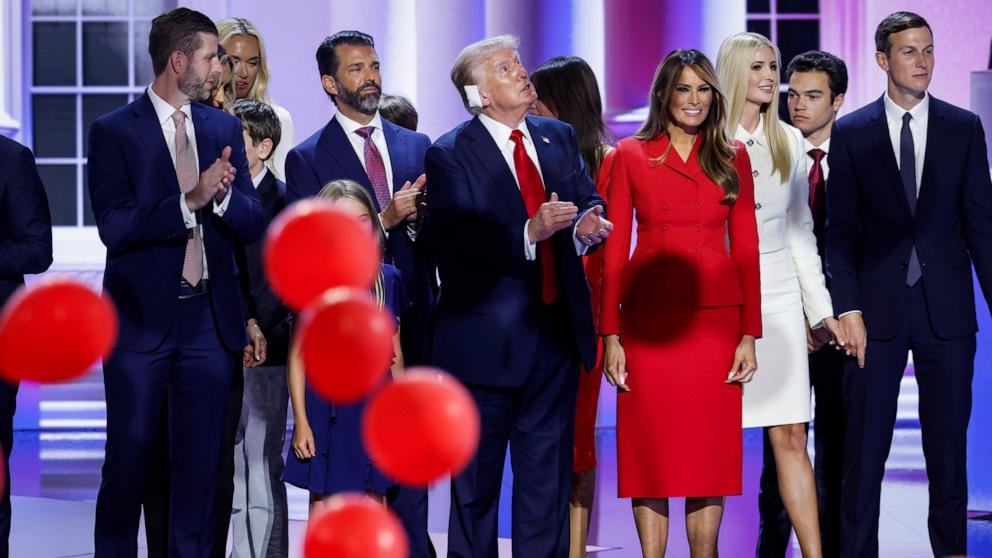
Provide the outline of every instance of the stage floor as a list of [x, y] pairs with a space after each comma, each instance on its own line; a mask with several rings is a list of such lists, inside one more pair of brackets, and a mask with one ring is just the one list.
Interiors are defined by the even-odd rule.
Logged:
[[[91, 556], [94, 501], [99, 484], [105, 436], [101, 430], [54, 431], [17, 431], [11, 468], [13, 479], [13, 524], [11, 536], [11, 556], [39, 558]], [[881, 525], [881, 555], [904, 558], [931, 556], [926, 529], [927, 491], [919, 447], [919, 431], [903, 427], [897, 435], [884, 486]], [[604, 427], [596, 433], [600, 462], [597, 477], [597, 492], [590, 537], [595, 555], [605, 558], [638, 557], [639, 551], [629, 501], [616, 498], [615, 431]], [[745, 433], [744, 496], [729, 498], [720, 539], [721, 556], [753, 556], [757, 529], [756, 497], [761, 451], [760, 431], [752, 430]], [[430, 492], [430, 527], [439, 552], [445, 548], [448, 501], [448, 483], [439, 483]], [[303, 491], [290, 488], [291, 556], [298, 556], [305, 525], [307, 496]], [[992, 521], [969, 521], [969, 548], [973, 556], [992, 556]], [[681, 502], [675, 500], [672, 507], [672, 533], [668, 556], [687, 556]], [[501, 556], [510, 556], [508, 536], [510, 499], [501, 500]], [[791, 556], [799, 556], [798, 547], [794, 545]]]

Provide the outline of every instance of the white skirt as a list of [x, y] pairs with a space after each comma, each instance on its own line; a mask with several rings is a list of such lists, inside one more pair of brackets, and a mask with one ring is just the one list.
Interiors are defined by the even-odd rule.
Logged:
[[787, 248], [778, 251], [760, 254], [761, 303], [763, 337], [756, 341], [756, 355], [758, 370], [751, 382], [743, 386], [743, 427], [747, 428], [810, 422], [811, 416], [809, 368], [804, 315], [800, 288], [791, 254]]

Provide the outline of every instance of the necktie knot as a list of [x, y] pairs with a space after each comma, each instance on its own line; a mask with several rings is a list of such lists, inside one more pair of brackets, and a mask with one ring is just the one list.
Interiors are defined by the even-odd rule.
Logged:
[[908, 126], [911, 120], [912, 120], [912, 116], [910, 112], [905, 112], [902, 118], [904, 126]]
[[174, 122], [177, 127], [184, 123], [186, 117], [185, 113], [180, 110], [176, 110], [171, 116]]
[[518, 145], [522, 145], [523, 137], [522, 130], [516, 129], [511, 132], [510, 138], [514, 143]]
[[357, 129], [355, 133], [367, 140], [371, 138], [372, 135], [375, 130], [375, 126], [365, 126]]
[[824, 150], [818, 148], [814, 148], [808, 151], [808, 155], [811, 156], [816, 164], [819, 164], [822, 160], [827, 154]]

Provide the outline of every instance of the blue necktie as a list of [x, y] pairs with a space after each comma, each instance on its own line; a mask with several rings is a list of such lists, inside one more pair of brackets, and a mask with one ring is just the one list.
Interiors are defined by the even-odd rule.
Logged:
[[[915, 146], [910, 127], [911, 114], [907, 112], [902, 116], [903, 123], [900, 138], [900, 174], [911, 213], [915, 216], [917, 197], [917, 192], [915, 154]], [[914, 243], [908, 264], [906, 279], [906, 284], [911, 287], [919, 280], [922, 274]]]

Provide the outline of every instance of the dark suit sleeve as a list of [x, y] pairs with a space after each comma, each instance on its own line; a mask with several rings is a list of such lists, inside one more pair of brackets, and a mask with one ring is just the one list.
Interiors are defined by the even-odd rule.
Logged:
[[139, 205], [133, 191], [124, 149], [106, 123], [98, 120], [91, 126], [88, 162], [88, 184], [91, 202], [100, 237], [110, 251], [125, 251], [147, 244], [186, 236], [187, 232], [179, 205], [180, 192], [170, 195], [151, 205]]
[[858, 284], [857, 259], [857, 244], [860, 233], [860, 196], [853, 166], [853, 160], [844, 127], [837, 125], [833, 129], [828, 159], [830, 172], [825, 191], [826, 201], [825, 250], [826, 268], [830, 283], [830, 290], [835, 316], [861, 309]]
[[242, 311], [246, 321], [252, 319], [258, 319], [258, 312], [253, 294], [252, 293], [249, 269], [247, 259], [245, 246], [238, 241], [234, 246], [234, 254], [238, 272], [239, 288], [241, 296], [242, 307]]
[[448, 150], [435, 144], [426, 152], [426, 170], [429, 185], [428, 201], [433, 240], [439, 255], [463, 263], [470, 262], [475, 269], [493, 269], [505, 273], [507, 267], [526, 262], [523, 233], [526, 219], [509, 223], [495, 220], [490, 213], [475, 204], [468, 175]]
[[299, 150], [294, 149], [289, 152], [286, 161], [286, 174], [287, 204], [316, 195], [321, 188], [317, 175], [307, 163]]
[[964, 199], [965, 232], [971, 257], [988, 307], [992, 310], [992, 180], [990, 174], [987, 147], [981, 120], [976, 116], [973, 120], [965, 173]]
[[259, 239], [264, 232], [265, 226], [264, 218], [261, 206], [250, 176], [241, 125], [238, 121], [232, 119], [227, 143], [231, 148], [230, 164], [236, 168], [236, 174], [227, 209], [221, 218], [229, 228], [235, 232], [242, 243], [252, 243]]
[[40, 273], [48, 269], [52, 262], [52, 223], [46, 193], [37, 171], [32, 153], [26, 147], [21, 147], [11, 162], [4, 192], [4, 199], [0, 200], [0, 207], [9, 235], [8, 239], [0, 241], [0, 275], [18, 275]]

